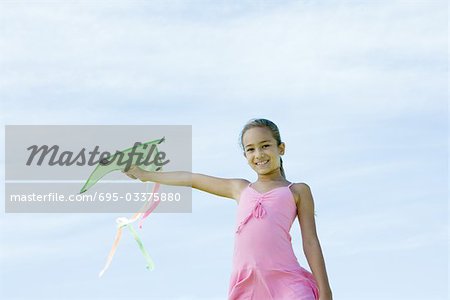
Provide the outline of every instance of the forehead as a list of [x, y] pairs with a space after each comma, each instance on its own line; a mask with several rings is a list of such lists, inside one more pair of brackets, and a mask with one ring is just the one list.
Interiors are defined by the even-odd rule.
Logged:
[[270, 130], [266, 128], [262, 127], [255, 127], [249, 129], [244, 133], [243, 138], [243, 143], [244, 147], [248, 146], [254, 144], [252, 145], [258, 144], [264, 141], [275, 141], [275, 140]]

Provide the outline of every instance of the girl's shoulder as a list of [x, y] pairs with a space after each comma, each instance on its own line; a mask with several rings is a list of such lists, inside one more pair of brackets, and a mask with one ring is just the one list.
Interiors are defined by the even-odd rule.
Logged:
[[291, 188], [292, 187], [297, 190], [310, 189], [309, 185], [303, 182], [292, 182]]
[[245, 179], [240, 178], [236, 179], [236, 181], [239, 186], [240, 190], [242, 190], [249, 186], [251, 183], [250, 181], [246, 179]]
[[297, 182], [299, 183], [292, 182], [291, 189], [292, 192], [294, 197], [296, 206], [298, 207], [300, 203], [301, 198], [301, 194], [304, 194], [305, 190], [307, 192], [309, 191], [310, 193], [310, 189], [309, 185], [303, 182]]

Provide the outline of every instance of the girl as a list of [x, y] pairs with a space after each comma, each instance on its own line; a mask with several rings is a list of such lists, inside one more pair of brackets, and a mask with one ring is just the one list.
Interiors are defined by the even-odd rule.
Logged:
[[[162, 184], [189, 186], [216, 195], [236, 200], [238, 205], [232, 273], [230, 277], [228, 300], [332, 300], [332, 295], [327, 276], [324, 260], [316, 231], [314, 215], [314, 204], [311, 191], [306, 183], [291, 183], [286, 179], [281, 158], [285, 151], [285, 145], [282, 141], [277, 126], [267, 119], [252, 119], [244, 127], [240, 135], [240, 143], [247, 162], [259, 177], [253, 184], [244, 179], [227, 179], [187, 172], [147, 172], [134, 165], [125, 175], [143, 181], [158, 182]], [[289, 231], [296, 216], [300, 225], [304, 252], [312, 273], [300, 266], [293, 250]]]

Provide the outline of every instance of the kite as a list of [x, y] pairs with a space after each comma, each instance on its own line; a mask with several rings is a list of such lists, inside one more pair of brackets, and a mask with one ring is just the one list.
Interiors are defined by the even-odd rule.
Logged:
[[[114, 171], [127, 171], [132, 164], [138, 164], [143, 170], [150, 171], [159, 171], [163, 168], [158, 165], [159, 160], [157, 146], [155, 145], [163, 143], [165, 138], [163, 138], [144, 143], [136, 143], [134, 147], [129, 148], [122, 151], [117, 151], [114, 155], [110, 155], [100, 160], [96, 167], [89, 177], [84, 185], [80, 190], [80, 194], [85, 192], [93, 186], [103, 177], [107, 174]], [[125, 217], [116, 218], [117, 228], [116, 235], [111, 249], [108, 255], [106, 263], [104, 267], [99, 274], [101, 278], [111, 263], [116, 250], [121, 238], [123, 228], [127, 227], [136, 241], [147, 263], [146, 268], [150, 270], [154, 270], [154, 263], [144, 246], [139, 236], [131, 224], [142, 217], [139, 223], [139, 227], [141, 230], [144, 219], [158, 206], [159, 202], [159, 198], [150, 202], [146, 202], [142, 208], [129, 219]], [[160, 187], [159, 183], [154, 183], [149, 201], [151, 200]], [[129, 157], [126, 166], [123, 162], [124, 157]], [[148, 163], [153, 156], [155, 164]], [[142, 164], [142, 160], [145, 156], [146, 163]]]
[[[147, 163], [155, 151], [154, 160], [158, 161], [156, 157], [158, 153], [156, 145], [164, 142], [165, 138], [163, 138], [144, 143], [135, 143], [135, 146], [122, 151], [118, 151], [114, 154], [100, 160], [96, 167], [89, 177], [84, 185], [80, 190], [80, 194], [85, 192], [99, 181], [102, 177], [111, 172], [120, 170], [121, 171], [127, 171], [131, 164], [136, 164], [146, 171], [158, 171], [162, 168], [154, 164], [144, 164], [140, 163], [145, 155]], [[125, 166], [123, 161], [124, 157], [128, 157], [129, 160]]]

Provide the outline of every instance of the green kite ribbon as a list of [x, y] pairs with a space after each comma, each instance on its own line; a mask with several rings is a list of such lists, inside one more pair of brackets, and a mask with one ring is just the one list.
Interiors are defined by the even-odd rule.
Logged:
[[147, 263], [146, 269], [153, 270], [154, 268], [154, 263], [152, 259], [146, 250], [139, 236], [131, 224], [127, 224], [126, 226], [128, 227], [134, 238], [138, 244], [139, 247]]

